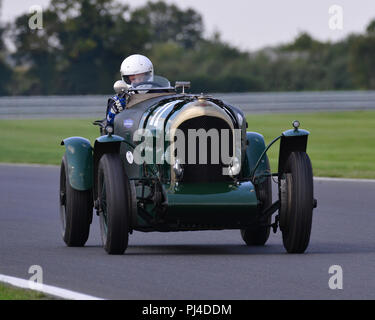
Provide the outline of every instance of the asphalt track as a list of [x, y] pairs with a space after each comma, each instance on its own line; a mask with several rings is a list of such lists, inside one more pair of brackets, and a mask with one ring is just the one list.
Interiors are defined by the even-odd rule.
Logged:
[[[315, 181], [315, 193], [320, 205], [314, 214], [311, 242], [306, 255], [287, 255], [283, 248], [280, 233], [271, 236], [267, 246], [260, 248], [249, 248], [244, 245], [238, 231], [223, 231], [207, 232], [132, 234], [126, 256], [110, 256], [105, 253], [100, 244], [98, 219], [94, 219], [88, 244], [85, 248], [66, 248], [61, 240], [58, 210], [58, 189], [59, 169], [55, 167], [40, 167], [0, 165], [0, 274], [29, 279], [28, 269], [32, 265], [40, 265], [43, 269], [44, 283], [107, 299], [324, 299], [375, 299], [375, 212], [373, 203], [375, 192], [375, 182], [347, 181]], [[328, 269], [333, 265], [340, 265], [343, 269], [343, 290], [331, 290], [328, 285], [329, 277]]]

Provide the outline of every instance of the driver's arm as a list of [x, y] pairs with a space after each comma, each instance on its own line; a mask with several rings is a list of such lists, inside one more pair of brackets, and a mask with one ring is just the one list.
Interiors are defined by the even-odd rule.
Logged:
[[108, 125], [112, 125], [113, 127], [115, 117], [116, 115], [124, 110], [126, 106], [126, 100], [125, 98], [120, 96], [120, 97], [116, 95], [116, 96], [111, 97], [108, 101], [107, 110], [107, 121]]

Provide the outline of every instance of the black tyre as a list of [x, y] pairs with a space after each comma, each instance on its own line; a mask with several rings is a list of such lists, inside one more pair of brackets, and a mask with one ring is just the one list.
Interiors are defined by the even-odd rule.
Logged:
[[123, 165], [118, 154], [104, 154], [100, 160], [98, 174], [98, 194], [100, 206], [100, 226], [103, 245], [108, 254], [123, 254], [128, 246], [128, 238], [130, 222], [130, 204], [129, 200], [130, 194], [129, 185], [129, 181], [124, 171]]
[[282, 233], [284, 246], [288, 253], [304, 253], [308, 246], [310, 238], [312, 223], [312, 218], [314, 203], [313, 180], [313, 173], [310, 158], [305, 152], [292, 152], [286, 164], [284, 176], [280, 184], [280, 198], [281, 202], [280, 215], [280, 226]]
[[67, 246], [72, 247], [80, 247], [84, 246], [88, 239], [93, 212], [93, 203], [92, 192], [91, 190], [85, 191], [79, 191], [72, 188], [70, 184], [66, 156], [64, 155], [61, 165], [60, 176], [60, 215], [62, 226], [62, 237]]
[[[261, 225], [255, 225], [242, 230], [241, 229], [241, 234], [242, 238], [248, 246], [261, 246], [265, 245], [269, 238], [270, 234], [270, 226], [272, 217], [270, 217], [265, 221], [260, 222]], [[262, 206], [261, 210], [268, 208], [272, 203], [272, 182], [271, 177], [267, 177], [263, 182], [258, 185], [257, 189], [257, 193], [258, 199], [262, 202]], [[270, 170], [269, 160], [267, 156], [267, 170]]]

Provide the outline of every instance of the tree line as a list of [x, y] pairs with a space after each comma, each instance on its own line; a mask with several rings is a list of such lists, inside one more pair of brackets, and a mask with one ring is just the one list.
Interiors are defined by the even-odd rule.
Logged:
[[[353, 34], [338, 42], [321, 42], [302, 32], [292, 43], [267, 48], [253, 52], [245, 52], [221, 40], [220, 34], [216, 33], [210, 37], [204, 37], [203, 17], [193, 9], [182, 10], [178, 6], [161, 1], [151, 2], [134, 9], [115, 0], [51, 0], [49, 7], [43, 13], [43, 30], [30, 30], [29, 23], [30, 14], [19, 15], [12, 23], [0, 24], [0, 95], [104, 94], [111, 93], [113, 82], [119, 79], [119, 67], [125, 57], [134, 53], [146, 54], [153, 62], [157, 74], [165, 76], [171, 80], [192, 80], [193, 91], [220, 92], [336, 90], [375, 89], [375, 19], [363, 34]], [[4, 41], [6, 36], [14, 44], [15, 50], [9, 50]]]

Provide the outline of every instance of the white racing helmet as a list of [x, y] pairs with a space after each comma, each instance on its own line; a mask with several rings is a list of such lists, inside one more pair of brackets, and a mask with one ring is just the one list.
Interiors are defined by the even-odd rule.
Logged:
[[129, 86], [135, 83], [131, 81], [130, 76], [135, 76], [139, 75], [136, 82], [140, 83], [141, 82], [150, 81], [154, 81], [154, 70], [152, 62], [146, 57], [142, 55], [136, 54], [130, 56], [123, 61], [121, 65], [121, 69], [120, 70], [122, 78]]

